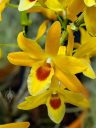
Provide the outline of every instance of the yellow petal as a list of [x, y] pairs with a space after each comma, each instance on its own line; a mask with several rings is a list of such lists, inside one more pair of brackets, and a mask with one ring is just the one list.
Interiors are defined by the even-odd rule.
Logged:
[[30, 126], [29, 122], [19, 122], [15, 123], [13, 123], [1, 125], [0, 124], [0, 128], [18, 128], [16, 127], [21, 128], [29, 128], [29, 124]]
[[30, 96], [26, 98], [24, 102], [20, 103], [18, 106], [18, 108], [24, 110], [28, 110], [33, 109], [41, 105], [46, 103], [47, 99], [48, 95], [49, 97], [50, 91], [48, 90], [42, 94], [38, 96]]
[[53, 55], [53, 56], [57, 54], [59, 49], [60, 43], [61, 29], [61, 27], [60, 22], [56, 21], [57, 22], [53, 23], [48, 32], [46, 39], [45, 50], [48, 54]]
[[32, 67], [32, 66], [35, 61], [35, 60], [32, 59], [28, 53], [24, 52], [12, 52], [14, 53], [9, 53], [7, 59], [8, 57], [9, 62], [15, 65], [23, 66], [27, 66]]
[[81, 37], [80, 42], [82, 44], [86, 43], [87, 42], [88, 44], [88, 41], [91, 41], [92, 36], [90, 36], [88, 32], [83, 28], [80, 28]]
[[72, 1], [68, 0], [67, 1], [67, 5], [68, 3], [67, 8], [67, 14], [69, 19], [73, 21], [75, 21], [77, 19], [77, 15], [81, 12], [83, 12], [84, 6], [85, 8], [84, 0], [70, 0]]
[[60, 70], [56, 69], [55, 72], [55, 76], [62, 82], [65, 87], [72, 91], [81, 93], [85, 95], [85, 96], [88, 95], [88, 91], [87, 90], [82, 84], [79, 80], [79, 78], [78, 80], [76, 76], [71, 74], [68, 72], [61, 72]]
[[90, 104], [89, 106], [89, 102], [87, 98], [81, 94], [79, 93], [75, 93], [71, 91], [65, 90], [64, 90], [62, 94], [63, 94], [64, 98], [64, 102], [72, 104], [79, 107], [85, 108], [89, 108]]
[[47, 20], [43, 22], [40, 26], [38, 30], [38, 31], [37, 35], [35, 39], [36, 40], [40, 39], [44, 34], [46, 32], [47, 26], [49, 21]]
[[41, 13], [45, 16], [52, 20], [56, 20], [57, 18], [57, 17], [54, 11], [50, 10], [50, 9], [39, 6], [36, 6], [28, 10], [28, 12], [33, 13]]
[[58, 0], [54, 0], [50, 1], [51, 0], [46, 0], [45, 5], [50, 9], [57, 12], [59, 11], [63, 11], [63, 6]]
[[47, 102], [46, 106], [47, 104], [48, 114], [51, 120], [58, 124], [61, 122], [64, 116], [65, 112], [65, 108], [64, 101], [62, 96], [60, 96], [56, 99], [52, 98], [54, 99], [52, 99], [51, 95], [50, 97], [48, 97]]
[[96, 75], [91, 66], [90, 63], [86, 62], [85, 62], [87, 66], [88, 64], [88, 68], [84, 71], [83, 72], [84, 75], [92, 79], [95, 79], [96, 77]]
[[55, 57], [53, 61], [54, 61], [55, 65], [62, 71], [67, 71], [73, 74], [76, 74], [84, 71], [87, 67], [85, 64], [85, 61], [83, 59], [79, 59], [71, 56], [65, 56], [59, 55]]
[[92, 6], [94, 7], [90, 7], [88, 8], [87, 6], [84, 12], [84, 18], [86, 26], [88, 31], [92, 36], [96, 36], [96, 14], [95, 16], [96, 12], [96, 7]]
[[[90, 37], [91, 39], [88, 38], [87, 40], [87, 37], [84, 38], [86, 38], [86, 42], [85, 43], [81, 43], [83, 44], [77, 49], [76, 50], [75, 54], [73, 55], [76, 57], [83, 58], [87, 58], [85, 57], [91, 58], [91, 57], [96, 55], [96, 37]], [[82, 37], [81, 36], [81, 38], [82, 38]], [[84, 40], [85, 42], [85, 39]], [[82, 39], [82, 41], [83, 41], [83, 40]]]
[[96, 1], [94, 0], [84, 0], [84, 1], [86, 5], [86, 6], [90, 7], [96, 5]]
[[35, 96], [36, 95], [40, 94], [46, 90], [47, 89], [48, 89], [51, 83], [52, 76], [54, 75], [54, 70], [50, 64], [42, 62], [37, 62], [39, 63], [35, 63], [32, 67], [30, 74], [28, 78], [28, 89], [30, 94]]
[[58, 55], [66, 55], [66, 46], [60, 46], [58, 51]]
[[20, 11], [24, 11], [29, 9], [33, 7], [37, 1], [38, 0], [20, 0], [19, 6], [18, 9]]
[[20, 32], [17, 39], [18, 40], [18, 44], [20, 48], [26, 52], [30, 53], [30, 55], [31, 57], [41, 59], [42, 58], [44, 53], [43, 52], [42, 48], [34, 41], [25, 37], [23, 34], [23, 32]]
[[0, 58], [2, 58], [2, 51], [0, 47]]
[[67, 51], [67, 55], [71, 56], [72, 54], [74, 43], [74, 39], [73, 32], [70, 27], [70, 26], [67, 27], [68, 33], [68, 40]]

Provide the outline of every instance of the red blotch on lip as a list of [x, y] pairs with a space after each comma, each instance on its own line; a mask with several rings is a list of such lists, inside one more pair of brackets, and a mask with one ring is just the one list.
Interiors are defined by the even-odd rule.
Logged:
[[31, 2], [36, 1], [34, 0], [28, 0]]
[[51, 65], [47, 63], [37, 69], [36, 75], [38, 79], [38, 80], [42, 81], [46, 79], [49, 75], [50, 74], [51, 66]]
[[60, 107], [61, 103], [61, 101], [59, 97], [58, 98], [58, 94], [54, 94], [53, 93], [52, 98], [50, 101], [50, 106], [51, 104], [52, 108], [57, 109]]

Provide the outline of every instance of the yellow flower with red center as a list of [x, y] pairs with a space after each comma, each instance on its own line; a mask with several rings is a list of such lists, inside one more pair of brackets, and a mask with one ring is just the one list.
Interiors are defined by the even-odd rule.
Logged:
[[[65, 85], [68, 87], [68, 88], [78, 92], [84, 92], [84, 88], [80, 82], [78, 80], [73, 74], [75, 74], [81, 72], [82, 72], [87, 68], [85, 64], [82, 59], [79, 59], [75, 57], [69, 56], [65, 56], [59, 53], [58, 55], [59, 50], [61, 33], [61, 26], [59, 22], [57, 21], [54, 23], [53, 23], [49, 30], [47, 34], [45, 46], [45, 49], [43, 50], [36, 41], [36, 40], [29, 39], [24, 36], [22, 31], [20, 34], [19, 32], [18, 39], [18, 43], [19, 47], [24, 51], [12, 53], [11, 52], [8, 56], [8, 60], [12, 63], [16, 65], [27, 66], [32, 67], [30, 74], [28, 78], [28, 88], [31, 95], [35, 95], [40, 94], [49, 88], [53, 75], [56, 75], [57, 78], [61, 80], [65, 83], [66, 81], [69, 82], [70, 86]], [[45, 25], [44, 26], [45, 28]]]
[[73, 92], [68, 90], [64, 89], [64, 86], [62, 86], [62, 83], [55, 78], [53, 77], [50, 89], [45, 91], [43, 94], [36, 96], [32, 96], [26, 97], [25, 101], [19, 104], [18, 107], [20, 109], [26, 110], [33, 109], [41, 105], [45, 104], [47, 106], [48, 114], [51, 120], [55, 122], [56, 123], [60, 123], [63, 119], [65, 112], [65, 103], [69, 103], [82, 108], [85, 109], [85, 108], [89, 108], [89, 102], [82, 94]]
[[10, 0], [0, 0], [0, 22], [2, 19], [2, 13], [6, 7], [6, 6], [9, 1]]
[[18, 122], [16, 123], [12, 123], [0, 125], [0, 128], [18, 128], [16, 127], [21, 128], [29, 128], [29, 125], [31, 125], [27, 122]]

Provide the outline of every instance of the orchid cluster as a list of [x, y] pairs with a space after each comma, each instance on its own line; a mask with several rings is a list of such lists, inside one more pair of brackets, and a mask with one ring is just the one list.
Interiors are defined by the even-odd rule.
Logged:
[[[24, 29], [18, 34], [17, 39], [18, 45], [21, 51], [9, 53], [8, 58], [9, 62], [15, 65], [20, 66], [25, 66], [30, 67], [30, 72], [27, 81], [29, 96], [24, 99], [26, 100], [18, 105], [18, 109], [27, 110], [33, 109], [41, 105], [46, 105], [47, 107], [48, 114], [51, 120], [57, 124], [58, 124], [63, 120], [66, 109], [66, 103], [72, 104], [85, 110], [88, 110], [90, 107], [90, 102], [88, 96], [89, 96], [88, 91], [78, 78], [76, 74], [80, 73], [92, 79], [96, 79], [96, 75], [91, 65], [91, 58], [96, 56], [96, 18], [95, 14], [96, 10], [96, 0], [20, 0], [18, 5], [13, 5], [10, 0], [0, 0], [0, 20], [3, 21], [2, 17], [2, 13], [7, 6], [16, 6], [19, 12], [25, 15], [33, 13], [39, 13], [45, 16], [46, 20], [41, 24], [39, 28], [36, 36], [34, 39], [28, 38], [25, 30]], [[27, 128], [29, 125], [29, 123], [24, 122], [20, 123], [16, 123], [3, 125], [0, 125], [0, 128], [10, 127], [14, 128], [18, 127], [23, 128]], [[76, 42], [74, 32], [78, 32], [76, 31], [80, 31], [80, 42]], [[40, 44], [40, 40], [42, 36], [46, 37], [44, 45], [46, 46], [43, 49]], [[25, 21], [27, 26], [30, 23]]]

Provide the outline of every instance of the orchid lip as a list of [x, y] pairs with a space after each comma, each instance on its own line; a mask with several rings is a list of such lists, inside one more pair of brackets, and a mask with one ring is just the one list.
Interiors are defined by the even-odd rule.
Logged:
[[49, 63], [45, 63], [44, 65], [39, 67], [37, 70], [36, 75], [38, 79], [38, 80], [42, 81], [46, 79], [47, 79], [47, 78], [50, 74], [51, 69], [51, 65]]
[[53, 109], [58, 109], [61, 105], [61, 100], [58, 95], [57, 93], [55, 94], [53, 94], [51, 95], [50, 104]]

